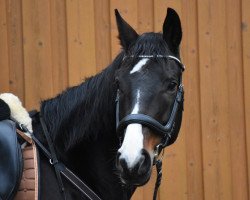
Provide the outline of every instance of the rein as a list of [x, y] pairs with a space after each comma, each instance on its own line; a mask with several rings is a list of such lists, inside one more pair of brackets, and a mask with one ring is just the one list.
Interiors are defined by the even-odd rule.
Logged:
[[54, 166], [59, 187], [64, 199], [64, 200], [68, 199], [66, 198], [65, 189], [62, 180], [62, 176], [68, 180], [71, 184], [77, 188], [82, 195], [87, 197], [91, 200], [101, 200], [101, 198], [93, 191], [78, 177], [69, 169], [61, 162], [58, 160], [56, 154], [53, 143], [48, 131], [45, 123], [41, 115], [40, 116], [40, 120], [43, 130], [45, 136], [49, 147], [49, 151], [45, 148], [43, 144], [34, 136], [34, 134], [29, 131], [24, 125], [19, 123], [15, 121], [18, 125], [22, 131], [27, 132], [30, 134], [32, 139], [36, 144], [42, 151], [44, 155], [48, 158], [49, 162], [52, 166]]
[[[141, 124], [153, 130], [158, 134], [162, 136], [162, 140], [160, 144], [156, 146], [155, 151], [155, 155], [153, 165], [156, 165], [157, 174], [157, 178], [154, 191], [153, 200], [156, 200], [157, 194], [158, 189], [161, 183], [162, 175], [162, 160], [157, 158], [160, 153], [167, 145], [173, 134], [175, 130], [175, 122], [178, 110], [181, 108], [183, 112], [184, 92], [182, 81], [182, 77], [180, 77], [180, 82], [171, 113], [169, 118], [166, 124], [162, 124], [150, 116], [143, 114], [130, 114], [126, 116], [120, 120], [119, 101], [120, 96], [119, 89], [117, 90], [116, 103], [116, 131], [118, 134], [121, 142], [123, 138], [122, 137], [124, 130], [129, 124], [136, 123]], [[151, 58], [165, 58], [169, 60], [173, 60], [177, 62], [181, 68], [183, 73], [184, 69], [185, 71], [185, 67], [182, 63], [177, 57], [169, 55], [165, 56], [166, 55], [142, 55], [136, 56], [130, 55], [132, 56], [125, 56], [123, 59], [127, 57]]]

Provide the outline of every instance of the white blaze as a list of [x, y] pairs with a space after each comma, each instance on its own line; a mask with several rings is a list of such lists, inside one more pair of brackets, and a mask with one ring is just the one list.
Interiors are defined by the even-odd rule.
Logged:
[[136, 101], [136, 102], [131, 114], [137, 114], [139, 110], [139, 104], [140, 94], [140, 90], [137, 90]]
[[[143, 149], [143, 142], [142, 125], [140, 124], [135, 123], [133, 124], [129, 124], [126, 129], [125, 132], [125, 136], [121, 148], [118, 150], [121, 154], [120, 158], [124, 158], [125, 159], [127, 163], [129, 168], [131, 168], [137, 163], [140, 158], [141, 154], [141, 150]], [[149, 59], [147, 58], [143, 58], [136, 64], [130, 72], [130, 74], [132, 74], [136, 72], [139, 72]], [[131, 114], [135, 114], [139, 113], [140, 97], [140, 91], [138, 88], [136, 96], [136, 101]]]
[[[143, 125], [134, 123], [135, 124], [129, 124], [126, 129], [124, 138], [123, 143], [119, 151], [121, 153], [121, 157], [119, 158], [123, 158], [125, 159], [127, 163], [129, 168], [131, 168], [136, 164], [139, 159], [141, 155], [141, 151], [143, 148], [143, 141], [142, 126]], [[132, 114], [136, 114], [140, 111], [139, 110], [140, 90], [137, 90], [136, 102], [132, 111]]]
[[140, 60], [133, 68], [130, 72], [130, 74], [140, 71], [142, 67], [146, 64], [149, 59], [148, 58], [144, 58]]

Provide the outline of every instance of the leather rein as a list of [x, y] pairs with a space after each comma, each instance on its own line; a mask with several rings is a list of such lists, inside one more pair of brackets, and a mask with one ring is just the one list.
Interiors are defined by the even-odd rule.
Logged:
[[56, 173], [56, 176], [60, 190], [60, 191], [63, 196], [64, 200], [67, 200], [65, 190], [62, 179], [62, 176], [68, 180], [72, 185], [76, 187], [83, 196], [87, 197], [91, 200], [101, 200], [101, 198], [92, 190], [76, 175], [61, 162], [58, 160], [56, 154], [54, 146], [50, 135], [48, 131], [45, 123], [41, 115], [40, 116], [40, 120], [43, 130], [44, 134], [46, 138], [49, 149], [49, 152], [42, 143], [35, 137], [33, 133], [32, 133], [23, 125], [17, 122], [16, 122], [19, 126], [22, 131], [30, 133], [32, 139], [35, 143], [42, 151], [44, 155], [48, 158], [50, 164], [55, 167], [54, 168]]
[[[116, 131], [120, 139], [120, 143], [122, 142], [125, 128], [130, 124], [135, 123], [141, 124], [153, 130], [158, 134], [162, 136], [161, 143], [156, 146], [155, 151], [155, 155], [153, 165], [156, 165], [157, 175], [154, 192], [153, 200], [156, 200], [157, 194], [158, 189], [161, 183], [162, 175], [162, 160], [157, 157], [163, 149], [167, 146], [170, 139], [175, 131], [175, 122], [177, 114], [180, 108], [183, 110], [184, 94], [184, 90], [182, 82], [182, 75], [180, 78], [180, 82], [171, 113], [169, 118], [166, 124], [162, 124], [150, 116], [143, 114], [130, 114], [126, 116], [120, 120], [119, 101], [120, 98], [119, 89], [117, 90], [116, 103]], [[169, 55], [140, 55], [136, 57], [143, 58], [165, 58], [169, 60], [173, 60], [177, 62], [183, 72], [185, 69], [185, 67], [181, 61], [177, 57]], [[135, 57], [134, 55], [127, 57]]]

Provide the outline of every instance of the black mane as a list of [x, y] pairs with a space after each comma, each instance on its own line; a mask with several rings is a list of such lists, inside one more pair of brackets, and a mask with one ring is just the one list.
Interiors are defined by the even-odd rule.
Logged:
[[63, 148], [63, 150], [67, 150], [84, 139], [89, 140], [95, 139], [98, 134], [108, 132], [106, 133], [111, 133], [115, 131], [114, 123], [115, 123], [114, 109], [116, 90], [114, 82], [114, 75], [121, 62], [123, 57], [123, 53], [120, 53], [110, 66], [109, 66], [99, 74], [89, 78], [84, 82], [77, 86], [72, 87], [63, 92], [56, 97], [42, 102], [41, 107], [41, 113], [49, 131], [52, 135], [52, 137], [56, 144]]

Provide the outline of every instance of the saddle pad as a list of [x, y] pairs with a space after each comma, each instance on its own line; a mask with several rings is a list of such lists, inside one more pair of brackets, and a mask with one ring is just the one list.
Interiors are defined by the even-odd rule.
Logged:
[[23, 158], [24, 164], [23, 169], [23, 173], [20, 186], [19, 187], [17, 194], [14, 199], [15, 200], [38, 200], [38, 175], [37, 156], [37, 150], [35, 145], [32, 141], [32, 145], [30, 145], [26, 147], [22, 150], [23, 152]]

